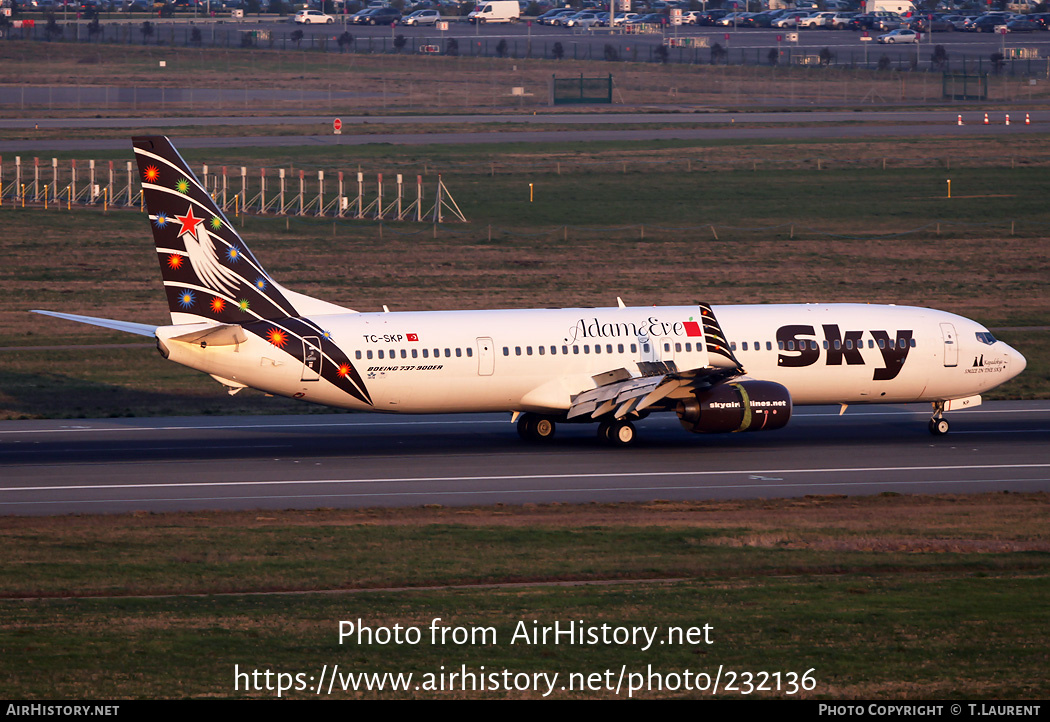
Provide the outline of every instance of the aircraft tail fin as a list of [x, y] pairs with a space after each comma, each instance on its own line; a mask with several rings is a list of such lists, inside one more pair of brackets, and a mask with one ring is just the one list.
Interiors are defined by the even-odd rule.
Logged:
[[292, 300], [311, 300], [286, 290], [272, 280], [167, 137], [144, 136], [132, 138], [146, 205], [153, 233], [172, 320], [176, 324], [198, 323], [204, 321], [236, 324], [301, 315]]

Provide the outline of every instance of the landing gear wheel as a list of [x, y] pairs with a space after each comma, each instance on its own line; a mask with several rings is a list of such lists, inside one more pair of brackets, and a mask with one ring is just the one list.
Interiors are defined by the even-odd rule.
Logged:
[[943, 418], [932, 418], [929, 423], [928, 427], [931, 434], [935, 436], [939, 436], [947, 434], [950, 428], [949, 422]]
[[519, 418], [517, 425], [517, 430], [520, 437], [526, 441], [537, 442], [545, 442], [550, 440], [554, 437], [556, 426], [554, 419], [544, 416], [528, 413], [524, 413]]
[[530, 438], [535, 441], [544, 442], [551, 440], [554, 436], [556, 427], [553, 419], [543, 416], [539, 416], [533, 418], [529, 425]]
[[616, 447], [626, 447], [631, 445], [637, 440], [637, 435], [634, 425], [628, 421], [614, 421], [610, 422], [602, 422], [599, 426], [598, 435], [600, 439]]
[[609, 434], [611, 425], [609, 421], [600, 421], [597, 431], [597, 438], [604, 443], [611, 443]]

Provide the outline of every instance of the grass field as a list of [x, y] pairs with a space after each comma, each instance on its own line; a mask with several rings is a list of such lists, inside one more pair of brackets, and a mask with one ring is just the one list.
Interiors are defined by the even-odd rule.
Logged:
[[[347, 672], [412, 672], [417, 675], [468, 668], [563, 675], [652, 668], [663, 674], [726, 670], [811, 673], [816, 685], [797, 696], [826, 699], [1045, 698], [1050, 667], [1041, 615], [1050, 542], [1044, 521], [1050, 502], [1045, 494], [905, 497], [890, 494], [872, 498], [812, 497], [797, 500], [569, 506], [152, 515], [0, 520], [1, 569], [0, 693], [9, 698], [274, 697], [276, 692], [235, 690], [234, 667], [317, 675], [324, 663]], [[630, 644], [530, 645], [511, 641], [520, 621], [550, 625], [556, 621], [618, 626], [711, 627], [710, 642], [659, 644], [646, 651]], [[439, 617], [438, 627], [494, 628], [496, 637], [483, 644], [338, 644], [338, 621], [426, 629]], [[332, 697], [540, 697], [538, 692], [340, 692]], [[553, 697], [616, 697], [611, 690], [558, 690]], [[662, 690], [636, 693], [643, 697], [702, 697], [707, 693]], [[750, 696], [790, 696], [784, 688]]]

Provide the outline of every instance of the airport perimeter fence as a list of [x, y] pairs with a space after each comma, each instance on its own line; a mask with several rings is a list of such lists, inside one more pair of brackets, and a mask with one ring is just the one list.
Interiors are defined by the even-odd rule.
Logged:
[[[224, 213], [235, 218], [245, 214], [288, 216], [303, 216], [435, 223], [467, 221], [439, 174], [427, 193], [422, 174], [406, 179], [403, 173], [386, 178], [380, 173], [366, 181], [364, 172], [349, 173], [342, 171], [327, 174], [322, 170], [288, 169], [256, 169], [250, 182], [247, 167], [201, 167], [198, 178]], [[143, 193], [135, 164], [131, 161], [62, 161], [52, 157], [49, 164], [36, 157], [24, 164], [21, 156], [15, 156], [12, 163], [0, 158], [0, 211], [5, 207], [65, 210], [88, 207], [145, 210]]]
[[[418, 163], [389, 161], [388, 166], [412, 168], [413, 172], [375, 173], [359, 171], [332, 171], [315, 167], [275, 168], [249, 168], [245, 166], [199, 166], [196, 175], [223, 212], [234, 218], [246, 215], [326, 218], [349, 221], [408, 222], [434, 224], [468, 222], [441, 176], [454, 174], [491, 176], [518, 174], [533, 178], [549, 175], [593, 173], [704, 172], [753, 172], [784, 169], [819, 171], [850, 168], [896, 170], [907, 168], [1049, 167], [1050, 155], [941, 157], [910, 155], [893, 157], [848, 159], [815, 157], [718, 160], [683, 157], [672, 158], [599, 160], [553, 159], [542, 162], [459, 163], [443, 161], [440, 175], [426, 164], [420, 174]], [[85, 160], [12, 156], [0, 157], [0, 209], [27, 208], [59, 211], [84, 208], [144, 210], [140, 180], [133, 161]]]
[[607, 61], [709, 65], [828, 67], [871, 70], [924, 71], [963, 74], [992, 74], [1010, 77], [1050, 77], [1050, 60], [1024, 48], [1008, 48], [1006, 55], [949, 53], [935, 58], [935, 43], [855, 50], [830, 50], [784, 43], [764, 48], [736, 48], [716, 42], [708, 47], [683, 42], [689, 39], [662, 33], [601, 35], [596, 39], [574, 34], [563, 37], [512, 38], [460, 37], [406, 35], [394, 28], [389, 36], [355, 36], [354, 26], [333, 25], [329, 32], [308, 34], [294, 30], [244, 30], [208, 23], [198, 26], [182, 22], [149, 21], [135, 22], [110, 22], [94, 24], [83, 21], [46, 23], [21, 21], [0, 30], [0, 38], [10, 41], [116, 44], [159, 47], [268, 49], [327, 53], [433, 55], [492, 58]]

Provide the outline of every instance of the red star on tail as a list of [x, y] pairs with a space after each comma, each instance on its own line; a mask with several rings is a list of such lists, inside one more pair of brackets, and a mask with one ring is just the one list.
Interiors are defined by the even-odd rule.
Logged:
[[196, 227], [203, 222], [203, 218], [197, 218], [193, 215], [192, 206], [190, 206], [185, 216], [175, 216], [177, 220], [182, 224], [178, 235], [181, 236], [188, 233], [197, 239]]

